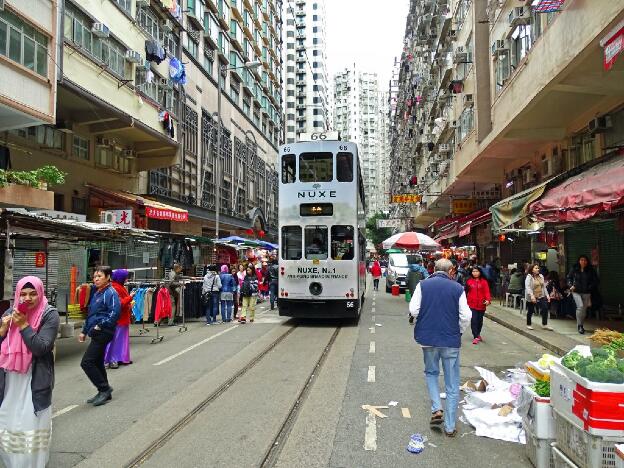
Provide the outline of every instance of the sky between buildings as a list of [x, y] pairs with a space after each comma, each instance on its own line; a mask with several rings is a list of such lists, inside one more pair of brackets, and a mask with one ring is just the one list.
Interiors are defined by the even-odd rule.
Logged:
[[329, 78], [332, 79], [335, 73], [354, 63], [360, 71], [375, 72], [380, 76], [380, 89], [386, 91], [395, 57], [400, 57], [402, 51], [406, 20], [409, 9], [409, 0], [326, 0], [327, 26], [327, 54]]

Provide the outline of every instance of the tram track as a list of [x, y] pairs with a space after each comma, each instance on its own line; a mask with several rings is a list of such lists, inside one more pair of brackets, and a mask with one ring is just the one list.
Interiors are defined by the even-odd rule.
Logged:
[[[169, 443], [173, 438], [190, 424], [215, 401], [258, 365], [287, 338], [297, 329], [301, 328], [300, 324], [295, 324], [276, 338], [242, 368], [229, 378], [209, 395], [187, 413], [139, 454], [123, 466], [128, 468], [142, 466], [155, 454]], [[310, 373], [306, 376], [304, 385], [293, 403], [259, 465], [263, 467], [270, 467], [274, 465], [278, 458], [282, 448], [313, 385], [326, 360], [339, 333], [341, 326], [337, 325], [331, 336], [322, 349], [320, 356], [313, 365]]]

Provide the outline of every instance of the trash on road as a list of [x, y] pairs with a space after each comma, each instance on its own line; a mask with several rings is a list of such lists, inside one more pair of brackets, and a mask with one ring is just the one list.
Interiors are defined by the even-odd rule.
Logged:
[[396, 406], [398, 405], [398, 401], [390, 401], [388, 404], [388, 406]]
[[425, 440], [421, 434], [418, 433], [411, 435], [410, 440], [407, 447], [407, 451], [417, 454], [421, 453], [424, 449]]
[[383, 325], [378, 323], [374, 324], [378, 327], [382, 327]]
[[446, 399], [446, 393], [442, 392], [441, 394], [440, 392], [440, 399]]

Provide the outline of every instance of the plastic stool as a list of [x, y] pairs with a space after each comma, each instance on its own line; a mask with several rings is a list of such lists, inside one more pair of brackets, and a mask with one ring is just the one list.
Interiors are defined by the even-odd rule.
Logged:
[[520, 314], [521, 316], [524, 310], [525, 312], [526, 304], [526, 300], [524, 297], [520, 297]]

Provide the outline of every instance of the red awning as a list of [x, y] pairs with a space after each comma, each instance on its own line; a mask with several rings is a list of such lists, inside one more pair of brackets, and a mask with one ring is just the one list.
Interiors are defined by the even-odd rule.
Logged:
[[475, 216], [468, 221], [463, 224], [459, 227], [459, 237], [470, 235], [471, 229], [477, 226], [491, 221], [492, 215], [490, 211], [484, 210], [480, 210], [479, 212], [475, 212]]
[[471, 213], [441, 220], [435, 223], [434, 226], [439, 222], [439, 227], [438, 232], [435, 238], [436, 241], [444, 240], [453, 237], [467, 235], [470, 231], [470, 226], [468, 226], [468, 231], [465, 233], [466, 225], [472, 222], [472, 226], [486, 222], [491, 218], [491, 213], [486, 209], [481, 209]]
[[624, 206], [624, 158], [620, 156], [613, 160], [597, 165], [569, 179], [547, 191], [542, 198], [529, 205], [528, 214], [539, 221], [552, 222], [572, 222], [585, 220], [593, 217], [602, 212], [611, 212], [615, 207]]

